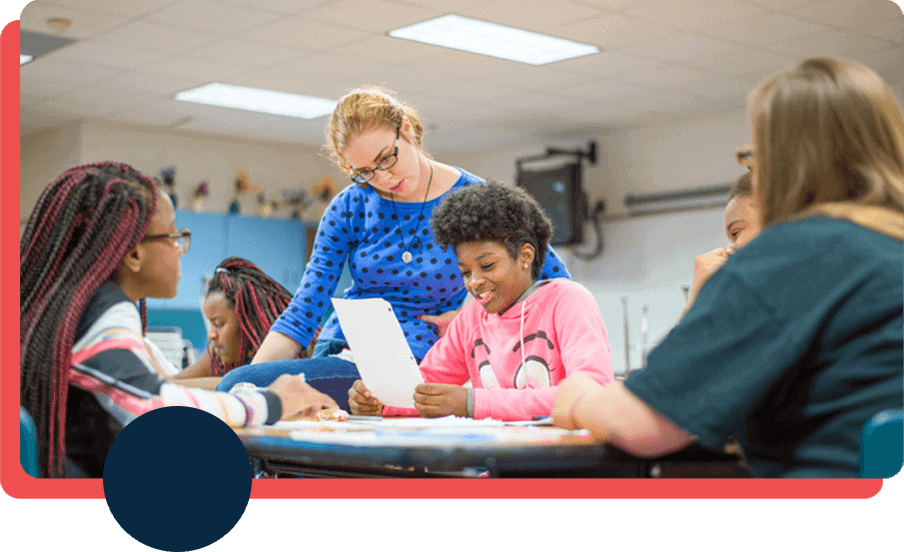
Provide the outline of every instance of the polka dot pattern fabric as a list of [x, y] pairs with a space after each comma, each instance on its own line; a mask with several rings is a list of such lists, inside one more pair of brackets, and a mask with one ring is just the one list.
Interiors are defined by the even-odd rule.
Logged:
[[[435, 325], [417, 320], [418, 315], [437, 315], [460, 307], [467, 295], [452, 248], [445, 251], [434, 242], [434, 236], [429, 224], [429, 218], [448, 192], [423, 206], [419, 203], [392, 202], [382, 197], [371, 187], [363, 188], [351, 183], [333, 199], [319, 225], [311, 256], [300, 285], [291, 303], [270, 329], [287, 335], [300, 343], [309, 343], [320, 320], [328, 307], [345, 263], [349, 263], [352, 284], [342, 295], [348, 299], [379, 297], [391, 303], [415, 357], [420, 361], [437, 339]], [[540, 278], [570, 277], [560, 258], [550, 249]], [[327, 321], [319, 337], [345, 339], [334, 313]], [[486, 181], [459, 168], [462, 174], [450, 191]], [[406, 249], [412, 253], [412, 261], [406, 264], [402, 257]], [[420, 248], [412, 248], [416, 237], [420, 239]]]

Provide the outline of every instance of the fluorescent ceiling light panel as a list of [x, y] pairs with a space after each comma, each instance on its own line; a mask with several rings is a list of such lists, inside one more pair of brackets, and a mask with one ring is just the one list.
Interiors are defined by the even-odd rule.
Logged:
[[482, 21], [453, 14], [450, 14], [419, 23], [390, 31], [390, 36], [519, 62], [534, 65], [540, 65], [600, 52], [598, 47], [502, 25]]
[[31, 61], [33, 58], [33, 56], [20, 54], [20, 66]]
[[332, 113], [337, 104], [337, 100], [322, 98], [229, 84], [216, 82], [180, 92], [175, 95], [176, 100], [273, 114], [306, 119], [314, 119]]

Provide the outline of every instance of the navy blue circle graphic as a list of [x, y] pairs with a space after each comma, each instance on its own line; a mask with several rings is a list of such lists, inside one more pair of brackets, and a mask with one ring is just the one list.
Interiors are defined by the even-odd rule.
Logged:
[[139, 542], [156, 549], [167, 551], [190, 551], [205, 547], [217, 541], [232, 529], [241, 517], [250, 499], [252, 471], [248, 455], [237, 435], [225, 423], [209, 413], [191, 407], [166, 407], [147, 412], [128, 424], [115, 439], [106, 457], [103, 479], [105, 497], [112, 515], [124, 530]]

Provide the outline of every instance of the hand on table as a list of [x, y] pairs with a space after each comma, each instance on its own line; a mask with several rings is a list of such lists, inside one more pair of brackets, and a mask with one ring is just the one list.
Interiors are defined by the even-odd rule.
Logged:
[[297, 415], [308, 417], [316, 416], [318, 411], [325, 408], [339, 409], [338, 405], [331, 397], [318, 391], [303, 381], [302, 377], [282, 374], [267, 388], [281, 399], [282, 407], [282, 419]]
[[414, 399], [416, 408], [422, 417], [441, 417], [451, 415], [468, 418], [467, 405], [468, 392], [466, 388], [457, 385], [447, 384], [420, 384], [415, 389]]
[[573, 429], [577, 427], [573, 418], [575, 406], [584, 396], [603, 388], [600, 384], [585, 374], [577, 373], [561, 381], [558, 386], [558, 391], [554, 401], [553, 409], [551, 414], [554, 425], [565, 429]]
[[384, 406], [380, 401], [373, 397], [361, 379], [355, 381], [352, 387], [348, 392], [350, 412], [355, 415], [380, 416]]

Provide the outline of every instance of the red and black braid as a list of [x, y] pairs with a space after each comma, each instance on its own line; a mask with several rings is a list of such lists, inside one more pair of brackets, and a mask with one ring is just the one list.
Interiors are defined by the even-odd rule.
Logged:
[[214, 375], [222, 376], [232, 369], [245, 363], [257, 350], [273, 323], [288, 305], [292, 298], [292, 294], [253, 263], [241, 257], [229, 257], [219, 264], [208, 286], [208, 294], [221, 291], [236, 315], [239, 323], [240, 347], [240, 360], [238, 364], [225, 363], [215, 351], [212, 355], [211, 367]]
[[156, 189], [152, 181], [128, 165], [107, 162], [74, 167], [64, 172], [46, 187], [32, 212], [20, 243], [20, 375], [20, 401], [35, 420], [41, 475], [47, 477], [62, 476], [65, 453], [65, 418], [73, 344], [77, 325], [90, 297], [102, 283], [110, 279], [126, 255], [146, 233], [156, 208]]

